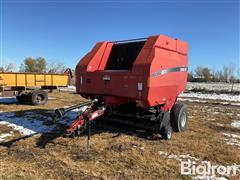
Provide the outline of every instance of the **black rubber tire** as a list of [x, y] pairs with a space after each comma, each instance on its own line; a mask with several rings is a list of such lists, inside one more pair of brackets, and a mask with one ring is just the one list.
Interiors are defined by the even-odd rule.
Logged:
[[27, 94], [22, 94], [24, 93], [21, 94], [20, 92], [20, 94], [16, 96], [16, 98], [20, 105], [21, 104], [25, 104], [29, 103], [29, 95]]
[[169, 124], [168, 126], [164, 126], [161, 131], [162, 138], [166, 140], [170, 140], [172, 137], [173, 131], [171, 126]]
[[17, 101], [21, 104], [25, 103], [24, 102], [24, 99], [22, 95], [17, 95], [19, 96], [16, 96]]
[[170, 118], [171, 120], [171, 125], [173, 129], [173, 131], [178, 132], [182, 132], [186, 130], [188, 126], [188, 115], [187, 106], [185, 104], [181, 103], [176, 103], [171, 110]]
[[33, 91], [30, 95], [30, 101], [32, 105], [43, 105], [47, 103], [48, 99], [48, 95], [46, 91], [40, 90], [37, 90]]

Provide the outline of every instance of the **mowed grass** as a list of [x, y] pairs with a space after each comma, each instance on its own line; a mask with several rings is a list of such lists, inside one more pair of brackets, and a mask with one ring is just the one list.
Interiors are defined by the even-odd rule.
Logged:
[[[236, 146], [228, 145], [222, 133], [231, 133], [240, 135], [240, 130], [228, 126], [231, 120], [239, 118], [240, 111], [238, 107], [195, 103], [187, 103], [190, 117], [188, 131], [181, 133], [174, 133], [173, 138], [169, 141], [161, 140], [161, 136], [127, 127], [106, 123], [98, 122], [93, 129], [89, 150], [86, 149], [86, 136], [73, 138], [65, 137], [59, 131], [27, 138], [15, 142], [8, 146], [0, 144], [0, 179], [191, 179], [191, 176], [182, 176], [180, 173], [180, 162], [174, 159], [167, 158], [159, 154], [159, 151], [167, 152], [176, 155], [185, 155], [189, 154], [194, 157], [198, 158], [202, 161], [209, 161], [213, 164], [218, 165], [227, 165], [240, 164], [240, 149]], [[36, 119], [38, 114], [43, 114], [47, 116], [51, 116], [51, 110], [61, 107], [79, 103], [85, 100], [78, 95], [67, 93], [54, 93], [49, 96], [54, 97], [45, 106], [35, 106], [11, 104], [0, 104], [0, 111], [9, 112], [13, 112], [20, 118], [25, 114], [22, 112], [32, 112], [36, 113]], [[0, 126], [0, 133], [7, 132], [8, 128]], [[20, 137], [20, 134], [19, 134], [6, 140], [10, 140]], [[219, 126], [218, 123], [227, 125], [223, 127]], [[239, 179], [240, 176], [236, 176], [231, 179]]]

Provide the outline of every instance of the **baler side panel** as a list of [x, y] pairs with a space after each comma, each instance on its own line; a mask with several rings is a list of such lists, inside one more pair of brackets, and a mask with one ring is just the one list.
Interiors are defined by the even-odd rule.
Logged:
[[102, 42], [104, 43], [100, 43], [100, 47], [98, 49], [94, 49], [92, 52], [93, 56], [90, 60], [89, 58], [89, 62], [87, 68], [87, 72], [93, 72], [97, 70], [98, 70], [98, 69], [100, 65], [101, 60], [104, 54], [107, 44], [107, 42]]
[[[147, 40], [138, 56], [133, 65], [132, 72], [134, 74], [138, 75], [138, 82], [143, 84], [141, 85], [143, 86], [141, 91], [138, 90], [138, 95], [142, 95], [137, 98], [142, 101], [147, 97], [148, 93], [148, 88], [147, 88], [149, 73], [150, 75], [150, 70], [151, 62], [153, 58], [153, 47], [157, 40], [158, 36], [150, 36]], [[147, 107], [150, 105], [146, 102], [145, 101], [145, 106]]]
[[104, 51], [103, 55], [101, 59], [101, 61], [99, 65], [98, 70], [104, 70], [106, 66], [108, 58], [110, 54], [112, 49], [113, 43], [110, 42], [108, 43], [107, 44]]
[[104, 42], [100, 42], [96, 44], [89, 53], [86, 54], [77, 65], [77, 67], [79, 66], [83, 67], [88, 65], [91, 60], [96, 53], [101, 47], [103, 43]]
[[[154, 57], [153, 57], [149, 75], [150, 79], [148, 92], [147, 99], [149, 101], [144, 103], [152, 106], [160, 104], [167, 104], [167, 109], [171, 109], [171, 108], [175, 102], [176, 98], [185, 88], [187, 80], [187, 44], [179, 40], [175, 40], [167, 38], [161, 35], [156, 43], [154, 50]], [[177, 43], [179, 47], [177, 49]]]
[[133, 65], [132, 72], [135, 74], [141, 74], [141, 76], [144, 71], [145, 73], [145, 70], [149, 70], [150, 69], [145, 67], [148, 65], [150, 65], [151, 61], [152, 60], [148, 60], [149, 58], [149, 56], [152, 51], [154, 45], [156, 41], [158, 36], [151, 36], [153, 37], [149, 37], [145, 44], [144, 45], [144, 46], [138, 56]]
[[97, 70], [101, 65], [100, 66], [102, 57], [103, 59], [104, 53], [104, 52], [108, 43], [106, 42], [98, 42], [94, 47], [88, 54], [81, 59], [76, 67], [76, 91], [77, 93], [81, 93], [82, 87], [82, 82], [87, 80], [86, 79], [86, 78], [84, 79], [86, 72], [93, 72]]

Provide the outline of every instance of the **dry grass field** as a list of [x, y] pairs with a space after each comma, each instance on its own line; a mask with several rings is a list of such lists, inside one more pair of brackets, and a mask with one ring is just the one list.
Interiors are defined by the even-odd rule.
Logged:
[[[209, 101], [204, 103], [198, 102], [186, 102], [189, 112], [189, 127], [187, 131], [182, 133], [174, 133], [173, 138], [169, 141], [163, 140], [160, 135], [157, 135], [137, 129], [101, 122], [94, 125], [90, 145], [90, 149], [86, 150], [86, 136], [71, 138], [63, 136], [63, 132], [66, 127], [65, 123], [52, 124], [51, 117], [55, 108], [76, 104], [85, 101], [80, 96], [72, 93], [56, 93], [49, 95], [52, 97], [46, 105], [40, 106], [19, 105], [12, 99], [1, 99], [0, 104], [0, 179], [193, 179], [200, 179], [204, 177], [192, 176], [183, 176], [180, 172], [180, 162], [183, 160], [193, 160], [200, 164], [205, 161], [209, 161], [214, 165], [240, 165], [240, 128], [237, 124], [240, 118], [240, 110], [239, 106], [226, 105]], [[222, 179], [240, 179], [240, 175], [230, 177], [222, 177]], [[68, 120], [73, 114], [64, 119]]]

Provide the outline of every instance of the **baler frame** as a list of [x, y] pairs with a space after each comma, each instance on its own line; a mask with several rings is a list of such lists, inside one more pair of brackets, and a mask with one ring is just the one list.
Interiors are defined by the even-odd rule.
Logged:
[[[172, 135], [172, 131], [170, 119], [170, 112], [166, 112], [158, 108], [158, 111], [155, 116], [148, 117], [144, 116], [140, 117], [139, 114], [132, 115], [124, 114], [124, 117], [138, 119], [138, 121], [129, 121], [121, 120], [117, 113], [113, 113], [111, 109], [100, 99], [95, 99], [80, 104], [71, 106], [72, 107], [56, 109], [55, 112], [54, 121], [57, 121], [69, 112], [78, 108], [79, 114], [71, 124], [66, 130], [67, 135], [74, 137], [75, 136], [81, 135], [84, 131], [88, 130], [88, 140], [90, 140], [91, 130], [91, 125], [93, 121], [100, 120], [109, 121], [119, 123], [141, 129], [157, 133], [162, 135], [164, 139], [170, 139]], [[142, 119], [142, 121], [139, 120]]]

